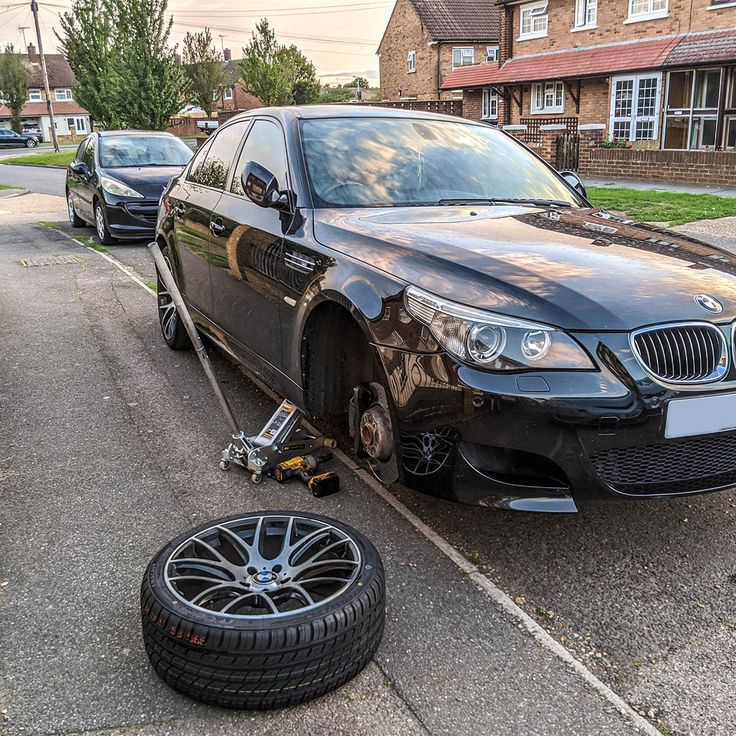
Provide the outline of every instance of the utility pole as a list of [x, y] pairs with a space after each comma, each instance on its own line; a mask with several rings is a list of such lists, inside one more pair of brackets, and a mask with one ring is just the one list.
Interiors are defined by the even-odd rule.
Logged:
[[38, 7], [37, 0], [31, 0], [31, 10], [33, 14], [35, 27], [37, 36], [38, 48], [44, 85], [48, 115], [50, 120], [50, 129], [54, 150], [55, 152], [59, 152], [59, 147], [51, 98], [46, 63], [43, 48], [42, 39], [38, 17]]
[[30, 29], [28, 28], [30, 27], [21, 26], [17, 29], [22, 33], [23, 41], [23, 49], [27, 50], [27, 45], [25, 31]]

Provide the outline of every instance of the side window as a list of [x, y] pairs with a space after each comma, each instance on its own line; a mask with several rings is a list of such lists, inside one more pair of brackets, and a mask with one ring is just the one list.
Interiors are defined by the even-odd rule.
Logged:
[[93, 137], [88, 140], [87, 146], [84, 152], [84, 163], [86, 163], [90, 171], [94, 171], [95, 167], [94, 157], [95, 145], [95, 141]]
[[88, 142], [88, 139], [84, 139], [80, 144], [75, 155], [75, 162], [82, 162], [84, 155], [86, 146]]
[[241, 180], [242, 172], [248, 162], [252, 161], [261, 165], [275, 175], [280, 189], [282, 190], [288, 187], [287, 158], [283, 134], [280, 127], [271, 121], [261, 119], [256, 121], [253, 125], [241, 152], [234, 173], [231, 192], [244, 196]]
[[193, 182], [217, 189], [224, 189], [226, 185], [229, 171], [235, 154], [242, 140], [244, 134], [250, 121], [244, 120], [227, 126], [213, 135], [213, 138], [205, 150], [200, 151], [193, 162], [188, 179]]

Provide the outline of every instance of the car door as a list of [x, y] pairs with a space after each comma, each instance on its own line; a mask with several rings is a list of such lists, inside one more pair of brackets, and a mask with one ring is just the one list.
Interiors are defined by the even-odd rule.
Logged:
[[[67, 170], [67, 178], [66, 183], [70, 200], [73, 204], [76, 212], [81, 216], [81, 208], [78, 194], [80, 174], [75, 173], [71, 168]], [[89, 138], [86, 138], [79, 146], [73, 159], [72, 164], [81, 164], [84, 160], [84, 154]]]
[[0, 147], [9, 147], [12, 143], [12, 131], [6, 130], [0, 130]]
[[97, 136], [93, 135], [88, 138], [86, 147], [85, 147], [82, 160], [86, 167], [85, 171], [79, 173], [76, 177], [76, 197], [75, 204], [78, 213], [81, 217], [89, 222], [94, 222], [93, 204], [94, 194], [94, 185], [96, 169], [96, 158], [95, 153], [97, 145]]
[[280, 190], [289, 189], [287, 157], [283, 131], [279, 123], [266, 117], [254, 119], [230, 176], [228, 189], [218, 203], [211, 225], [212, 257], [210, 263], [216, 321], [230, 336], [247, 349], [251, 357], [257, 357], [256, 368], [263, 368], [263, 362], [277, 366], [281, 364], [281, 349], [279, 307], [279, 272], [283, 240], [282, 217], [277, 209], [260, 207], [245, 196], [241, 181], [242, 172], [248, 162], [258, 163], [275, 175]]

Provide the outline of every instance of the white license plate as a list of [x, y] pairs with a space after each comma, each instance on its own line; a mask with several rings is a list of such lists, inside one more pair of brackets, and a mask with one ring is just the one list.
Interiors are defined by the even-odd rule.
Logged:
[[665, 430], [665, 438], [673, 438], [715, 433], [736, 430], [736, 393], [732, 394], [690, 398], [674, 400], [668, 403]]

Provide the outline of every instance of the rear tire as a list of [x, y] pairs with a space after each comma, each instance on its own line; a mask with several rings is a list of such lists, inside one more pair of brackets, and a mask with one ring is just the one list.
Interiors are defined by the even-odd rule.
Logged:
[[[192, 343], [180, 318], [170, 294], [162, 280], [157, 268], [156, 276], [159, 323], [164, 340], [171, 349], [178, 351], [192, 349]], [[168, 253], [168, 248], [162, 247], [162, 253], [171, 271], [171, 263]]]
[[[230, 708], [262, 710], [291, 706], [314, 699], [346, 683], [367, 665], [382, 639], [385, 615], [384, 571], [378, 552], [368, 539], [350, 527], [330, 518], [295, 512], [264, 512], [239, 515], [206, 523], [172, 541], [153, 558], [146, 571], [141, 588], [142, 623], [145, 648], [156, 673], [172, 688], [203, 703]], [[309, 588], [309, 595], [293, 592], [300, 584]], [[217, 583], [218, 592], [210, 592], [209, 581]], [[258, 603], [260, 598], [270, 598], [269, 607]], [[299, 572], [298, 567], [311, 567], [312, 573]], [[205, 539], [206, 545], [192, 542], [194, 537]], [[276, 578], [278, 582], [262, 582], [261, 578]], [[310, 542], [307, 535], [322, 534]]]
[[100, 202], [96, 201], [94, 206], [95, 220], [95, 226], [99, 241], [104, 245], [111, 245], [115, 243], [115, 239], [111, 234], [108, 228], [104, 209]]
[[37, 142], [33, 139], [28, 139], [25, 144], [27, 148], [32, 148], [36, 146]]
[[66, 194], [68, 213], [70, 223], [72, 227], [76, 228], [80, 228], [85, 227], [86, 224], [84, 220], [77, 215], [73, 202], [70, 195], [70, 192], [67, 190]]

